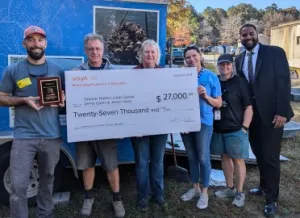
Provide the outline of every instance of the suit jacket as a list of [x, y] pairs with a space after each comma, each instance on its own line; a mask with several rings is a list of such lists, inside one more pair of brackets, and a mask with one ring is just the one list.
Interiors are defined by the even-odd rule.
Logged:
[[[289, 69], [289, 65], [284, 51], [282, 48], [275, 46], [268, 46], [260, 44], [256, 65], [255, 73], [254, 78], [254, 83], [251, 85], [249, 85], [256, 103], [258, 112], [265, 125], [272, 126], [272, 122], [275, 115], [279, 115], [287, 118], [288, 122], [294, 114], [290, 104], [291, 83]], [[245, 78], [245, 75], [243, 71], [243, 65], [246, 52], [246, 51], [237, 56], [235, 60], [237, 72], [240, 76]]]

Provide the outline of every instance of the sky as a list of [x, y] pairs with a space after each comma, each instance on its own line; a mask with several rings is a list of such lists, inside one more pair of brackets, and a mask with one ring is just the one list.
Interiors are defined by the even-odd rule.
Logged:
[[273, 3], [277, 4], [279, 8], [288, 8], [294, 6], [298, 9], [300, 9], [300, 0], [249, 0], [200, 0], [188, 0], [195, 8], [198, 12], [203, 12], [204, 9], [209, 6], [209, 7], [216, 8], [222, 8], [226, 10], [230, 7], [234, 5], [235, 6], [241, 3], [244, 3], [251, 4], [255, 7], [259, 9], [263, 9], [269, 6]]

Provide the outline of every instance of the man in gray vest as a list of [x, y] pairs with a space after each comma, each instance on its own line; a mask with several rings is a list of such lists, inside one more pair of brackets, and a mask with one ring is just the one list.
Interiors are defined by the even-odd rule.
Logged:
[[[115, 217], [125, 217], [125, 210], [121, 199], [120, 192], [119, 175], [118, 164], [117, 141], [116, 139], [111, 139], [107, 140], [102, 140], [86, 142], [76, 142], [77, 168], [82, 171], [85, 193], [85, 197], [81, 213], [82, 215], [87, 216], [91, 215], [94, 201], [93, 185], [95, 174], [95, 165], [97, 157], [100, 159], [102, 167], [107, 173], [107, 178], [113, 193], [113, 199], [112, 203], [115, 215]], [[84, 39], [84, 46], [85, 52], [89, 60], [74, 70], [101, 70], [110, 68], [110, 64], [108, 60], [103, 58], [104, 48], [104, 41], [101, 35], [95, 34], [87, 34]]]
[[[11, 184], [10, 203], [10, 214], [12, 218], [28, 218], [27, 193], [32, 166], [36, 155], [37, 156], [39, 175], [39, 187], [37, 197], [37, 213], [36, 217], [41, 218], [52, 217], [51, 213], [53, 208], [52, 198], [54, 175], [54, 169], [59, 160], [61, 140], [58, 114], [58, 107], [44, 106], [39, 105], [37, 78], [42, 77], [60, 77], [63, 71], [56, 65], [46, 61], [45, 56], [45, 50], [47, 46], [46, 34], [44, 30], [36, 26], [30, 26], [24, 32], [23, 46], [27, 51], [27, 58], [6, 68], [0, 83], [0, 106], [15, 106], [14, 140], [11, 148], [10, 167], [10, 180]], [[59, 106], [64, 107], [63, 102]]]

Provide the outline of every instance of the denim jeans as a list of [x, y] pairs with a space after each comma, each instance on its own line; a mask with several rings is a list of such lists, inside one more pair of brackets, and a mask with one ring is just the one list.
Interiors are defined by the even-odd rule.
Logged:
[[36, 218], [48, 218], [52, 217], [52, 211], [53, 207], [52, 198], [55, 166], [58, 162], [60, 154], [60, 146], [62, 143], [61, 139], [14, 139], [12, 147], [10, 161], [10, 178], [11, 182], [10, 205], [10, 212], [11, 218], [28, 218], [27, 194], [27, 190], [34, 159], [37, 153], [37, 157], [39, 176], [39, 186], [37, 196], [37, 211]]
[[167, 134], [162, 135], [157, 135], [131, 138], [135, 156], [135, 166], [137, 181], [137, 194], [138, 202], [140, 201], [147, 200], [151, 192], [152, 192], [154, 199], [158, 201], [164, 201], [164, 184], [163, 180], [164, 172], [164, 168], [163, 161], [167, 139]]
[[191, 181], [193, 183], [199, 183], [201, 179], [201, 181], [203, 188], [207, 188], [209, 185], [211, 168], [210, 155], [210, 144], [213, 131], [213, 126], [209, 126], [201, 123], [201, 130], [198, 132], [191, 132], [188, 134], [181, 134], [183, 142], [187, 152], [188, 156], [190, 173]]

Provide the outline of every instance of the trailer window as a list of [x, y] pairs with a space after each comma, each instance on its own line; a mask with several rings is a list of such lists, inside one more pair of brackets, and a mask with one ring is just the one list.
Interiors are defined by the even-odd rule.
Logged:
[[300, 36], [297, 36], [297, 45], [300, 45]]
[[159, 10], [126, 9], [105, 7], [98, 6], [94, 8], [94, 29], [95, 33], [101, 33], [106, 43], [105, 51], [110, 51], [105, 53], [111, 62], [112, 64], [121, 65], [135, 65], [139, 64], [137, 58], [137, 52], [140, 48], [140, 46], [145, 39], [152, 39], [155, 41], [159, 41]]

